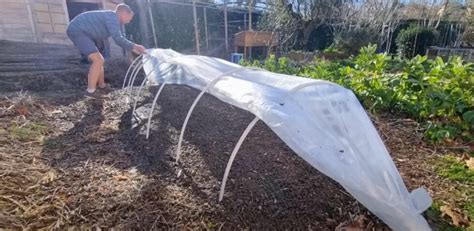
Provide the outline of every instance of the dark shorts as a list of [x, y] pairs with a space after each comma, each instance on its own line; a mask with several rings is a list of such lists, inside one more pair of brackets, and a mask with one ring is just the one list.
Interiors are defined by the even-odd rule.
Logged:
[[86, 58], [91, 54], [98, 52], [100, 52], [106, 59], [108, 56], [107, 41], [101, 40], [103, 41], [96, 41], [86, 34], [82, 32], [74, 32], [68, 31], [67, 34], [70, 39], [73, 43], [76, 48], [78, 48], [81, 54], [85, 58]]

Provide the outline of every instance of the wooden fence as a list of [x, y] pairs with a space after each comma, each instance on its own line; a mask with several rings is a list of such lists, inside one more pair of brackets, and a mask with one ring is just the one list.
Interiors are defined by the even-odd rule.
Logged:
[[430, 47], [429, 49], [428, 47], [426, 54], [429, 58], [433, 58], [437, 56], [441, 57], [446, 60], [450, 57], [456, 56], [461, 57], [465, 60], [470, 62], [474, 62], [474, 49], [464, 48], [446, 48], [434, 47]]

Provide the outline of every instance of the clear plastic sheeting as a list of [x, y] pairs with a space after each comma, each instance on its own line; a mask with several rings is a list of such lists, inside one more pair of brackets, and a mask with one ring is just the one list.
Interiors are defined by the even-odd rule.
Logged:
[[[213, 82], [206, 92], [225, 102], [250, 112], [265, 123], [298, 155], [321, 172], [340, 183], [349, 193], [394, 230], [431, 230], [421, 214], [431, 205], [432, 199], [424, 188], [418, 188], [410, 193], [405, 186], [399, 173], [373, 124], [353, 92], [331, 82], [298, 77], [257, 70], [236, 70], [244, 67], [220, 59], [202, 56], [184, 55], [168, 49], [152, 49], [143, 59], [145, 73], [149, 76], [149, 83], [183, 84], [201, 90]], [[223, 75], [218, 81], [212, 81]]]

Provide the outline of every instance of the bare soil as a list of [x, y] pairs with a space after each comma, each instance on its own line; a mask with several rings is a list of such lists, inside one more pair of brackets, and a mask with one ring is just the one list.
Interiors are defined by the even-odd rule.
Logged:
[[[365, 230], [388, 228], [373, 216], [338, 184], [313, 168], [294, 153], [264, 124], [259, 122], [247, 138], [237, 156], [228, 181], [224, 201], [218, 204], [217, 198], [221, 180], [230, 153], [241, 134], [253, 117], [250, 113], [224, 103], [209, 95], [202, 98], [188, 125], [180, 164], [175, 163], [175, 152], [180, 129], [188, 109], [199, 92], [189, 87], [173, 85], [166, 86], [155, 110], [149, 140], [145, 139], [146, 119], [157, 87], [148, 87], [139, 102], [138, 115], [132, 115], [130, 104], [125, 91], [120, 89], [129, 62], [125, 59], [108, 60], [106, 68], [106, 80], [114, 86], [114, 91], [108, 94], [108, 100], [90, 100], [83, 97], [87, 69], [79, 65], [79, 57], [74, 47], [0, 41], [0, 164], [0, 228], [62, 229], [68, 227], [85, 228], [89, 227], [150, 229], [165, 228], [216, 229], [300, 229], [333, 230], [342, 224], [357, 224]], [[416, 122], [385, 115], [373, 117], [408, 187], [412, 189], [425, 185], [436, 199], [448, 198], [456, 186], [438, 177], [430, 163], [440, 152], [424, 142]]]

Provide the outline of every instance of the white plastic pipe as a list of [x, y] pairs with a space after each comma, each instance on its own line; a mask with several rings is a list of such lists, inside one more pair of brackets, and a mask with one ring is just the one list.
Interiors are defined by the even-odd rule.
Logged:
[[164, 63], [167, 63], [167, 61], [160, 63], [155, 65], [150, 72], [143, 80], [139, 88], [135, 97], [132, 97], [134, 102], [133, 110], [132, 111], [132, 116], [135, 112], [138, 101], [139, 98], [143, 89], [145, 84], [147, 83], [150, 76], [154, 71], [158, 69], [158, 67]]
[[130, 94], [129, 86], [130, 86], [131, 79], [135, 77], [132, 76], [136, 76], [139, 72], [139, 71], [144, 65], [144, 63], [142, 62], [136, 66], [132, 72], [132, 75], [131, 73], [130, 77], [127, 82], [125, 88], [125, 92], [128, 96], [132, 96]]
[[133, 71], [130, 80], [129, 78], [128, 86], [129, 90], [127, 90], [128, 94], [131, 96], [132, 91], [132, 87], [134, 83], [136, 78], [138, 75], [140, 71], [144, 66], [148, 62], [151, 60], [151, 55], [150, 58], [145, 60], [136, 68], [134, 72]]
[[122, 88], [123, 89], [124, 89], [129, 75], [131, 70], [135, 68], [137, 64], [141, 57], [142, 59], [143, 55], [139, 55], [141, 56], [136, 57], [132, 62], [127, 70], [126, 74], [123, 81]]
[[151, 121], [153, 114], [154, 108], [156, 104], [157, 100], [161, 93], [163, 89], [166, 84], [166, 79], [165, 79], [159, 89], [155, 96], [155, 97], [153, 101], [151, 109], [149, 114], [147, 126], [146, 135], [146, 139], [150, 138], [149, 137], [149, 133], [151, 125]]
[[161, 64], [166, 63], [167, 63], [166, 61], [161, 63], [160, 63], [154, 66], [152, 70], [143, 80], [139, 88], [135, 97], [133, 97], [134, 106], [133, 107], [132, 114], [136, 113], [135, 112], [138, 101], [139, 98], [143, 90], [145, 84], [148, 83], [148, 80], [151, 74], [154, 70], [155, 71]]
[[212, 86], [224, 77], [229, 77], [229, 75], [245, 70], [246, 70], [267, 71], [265, 70], [260, 68], [254, 67], [242, 67], [238, 68], [222, 74], [217, 77], [210, 82], [209, 83], [200, 93], [195, 100], [189, 110], [186, 117], [181, 130], [176, 153], [176, 162], [178, 162], [180, 158], [181, 150], [182, 143], [187, 124], [194, 109], [201, 98]]
[[339, 87], [338, 85], [329, 81], [323, 80], [318, 80], [318, 82], [310, 82], [301, 84], [291, 89], [288, 93], [293, 93], [304, 88], [312, 86], [324, 85], [328, 85], [332, 86]]
[[255, 125], [259, 120], [259, 118], [255, 117], [250, 123], [244, 131], [233, 150], [227, 164], [223, 178], [221, 185], [219, 196], [219, 202], [222, 201], [224, 195], [226, 183], [233, 163], [236, 156], [243, 142], [249, 133]]
[[141, 55], [139, 56], [133, 60], [133, 61], [130, 65], [126, 73], [125, 77], [123, 81], [122, 89], [126, 88], [125, 87], [125, 83], [127, 82], [128, 76], [130, 72], [130, 69], [131, 71], [133, 66], [134, 68], [139, 59], [143, 57], [143, 55]]
[[135, 113], [135, 111], [137, 106], [138, 100], [141, 94], [142, 90], [144, 86], [148, 81], [147, 82], [147, 78], [144, 78], [137, 92], [136, 96], [132, 99], [134, 103], [132, 113], [133, 116]]
[[[128, 85], [128, 86], [130, 89], [130, 95], [131, 93], [131, 89], [135, 82], [136, 78], [138, 75], [139, 71], [136, 71], [134, 75], [132, 75], [132, 77]], [[142, 68], [142, 67], [147, 64], [146, 63], [152, 60], [151, 55], [150, 58], [145, 60], [146, 61], [143, 61], [140, 67], [139, 69], [138, 67], [138, 70]], [[168, 61], [167, 59], [165, 62], [161, 62], [163, 63], [167, 63]], [[153, 68], [155, 69], [157, 67], [156, 64]], [[147, 76], [149, 76], [148, 74]]]
[[[224, 196], [226, 183], [231, 169], [235, 158], [243, 142], [257, 122], [259, 121], [259, 117], [255, 117], [250, 123], [245, 130], [234, 148], [230, 157], [227, 164], [224, 174], [219, 194], [219, 202], [222, 201]], [[289, 92], [292, 93], [307, 87], [321, 85], [331, 85], [338, 86], [333, 83], [328, 81], [323, 81], [319, 82], [311, 82], [299, 85], [290, 90]]]
[[135, 80], [138, 75], [140, 71], [146, 63], [147, 62], [149, 61], [147, 60], [143, 62], [142, 62], [136, 70], [132, 75], [127, 85], [127, 94], [131, 96], [132, 90], [133, 92], [132, 87], [133, 85]]
[[[174, 59], [172, 58], [169, 59], [163, 62], [156, 64], [152, 69], [146, 76], [142, 82], [139, 89], [138, 90], [136, 97], [134, 97], [134, 104], [132, 112], [132, 116], [135, 112], [138, 100], [139, 97], [145, 84], [149, 78], [152, 73], [156, 70], [157, 70], [159, 66], [165, 63], [169, 63]], [[154, 99], [151, 110], [149, 119], [148, 120], [148, 125], [146, 138], [148, 139], [149, 135], [149, 129], [151, 122], [151, 118], [154, 108], [155, 105], [161, 92], [164, 87], [166, 80], [166, 78], [163, 82], [163, 83]]]

